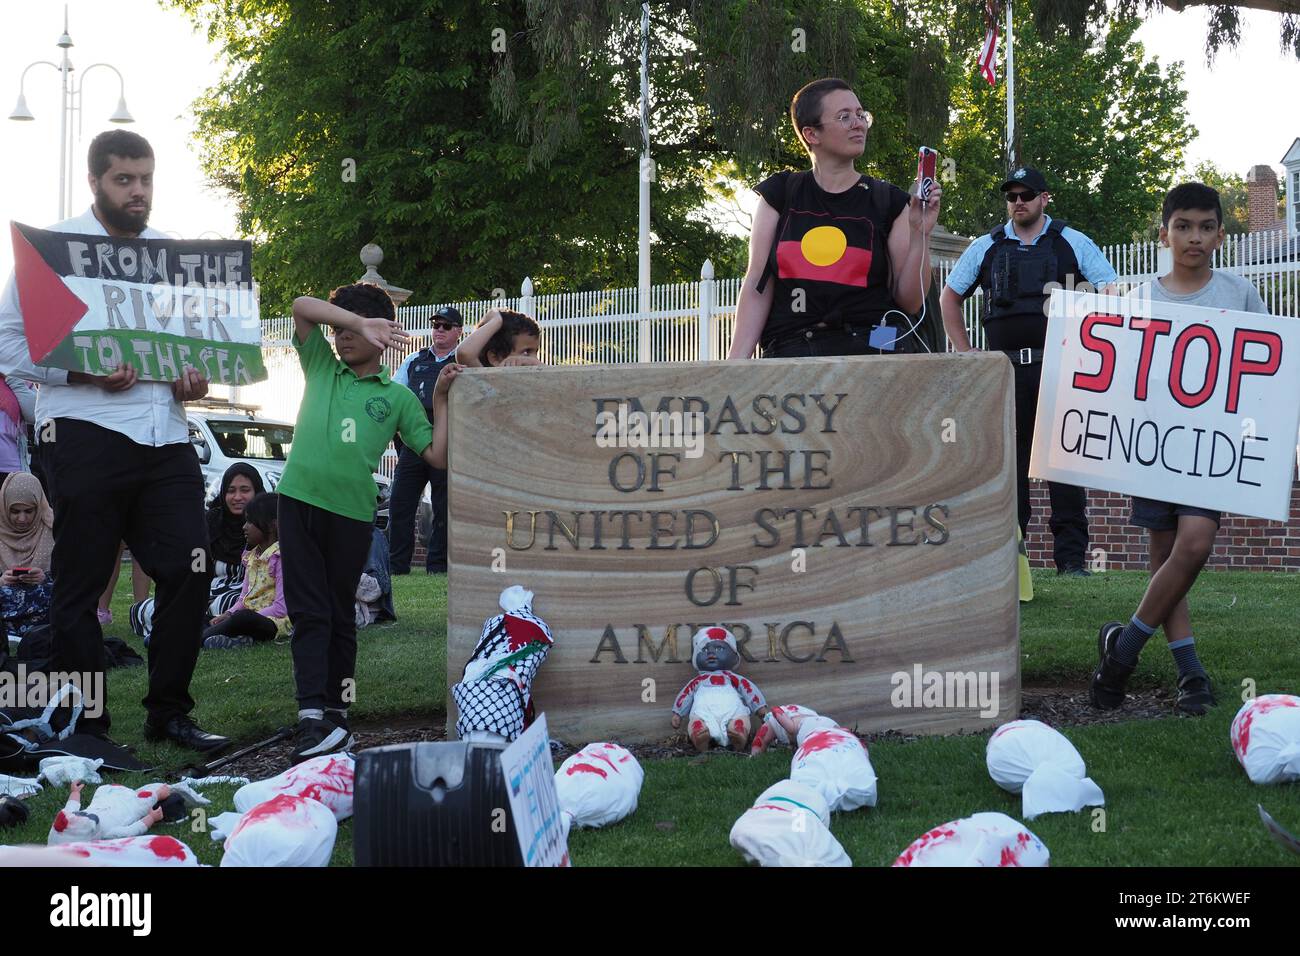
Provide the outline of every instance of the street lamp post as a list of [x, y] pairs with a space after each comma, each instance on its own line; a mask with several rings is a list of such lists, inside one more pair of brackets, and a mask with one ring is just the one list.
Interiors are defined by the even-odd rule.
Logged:
[[122, 124], [135, 122], [127, 108], [124, 97], [124, 81], [121, 72], [108, 63], [95, 63], [85, 69], [79, 84], [72, 83], [73, 66], [67, 52], [73, 45], [68, 30], [67, 10], [66, 5], [64, 30], [56, 44], [62, 51], [62, 60], [58, 64], [45, 60], [34, 61], [24, 69], [20, 79], [20, 93], [16, 106], [8, 118], [17, 121], [31, 121], [35, 119], [25, 101], [25, 79], [28, 71], [34, 66], [45, 65], [55, 68], [61, 74], [61, 121], [60, 156], [59, 220], [65, 219], [71, 204], [71, 157], [68, 145], [74, 113], [77, 119], [78, 138], [81, 131], [82, 99], [86, 76], [96, 67], [107, 67], [117, 75], [119, 82], [119, 100], [117, 108], [109, 118], [110, 122]]

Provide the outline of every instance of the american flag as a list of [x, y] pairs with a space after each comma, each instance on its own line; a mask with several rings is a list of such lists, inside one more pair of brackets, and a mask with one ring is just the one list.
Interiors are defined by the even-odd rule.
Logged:
[[998, 39], [998, 27], [1002, 9], [1001, 0], [985, 0], [985, 11], [986, 35], [978, 57], [979, 71], [989, 84], [996, 86], [997, 81], [996, 70], [996, 59]]

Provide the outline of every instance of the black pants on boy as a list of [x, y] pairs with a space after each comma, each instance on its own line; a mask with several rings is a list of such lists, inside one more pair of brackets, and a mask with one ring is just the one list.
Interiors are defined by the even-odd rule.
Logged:
[[[1058, 570], [1085, 566], [1089, 541], [1089, 529], [1086, 514], [1086, 490], [1076, 486], [1054, 482], [1047, 482], [1052, 513], [1048, 525], [1053, 536], [1053, 557]], [[1013, 362], [1015, 386], [1016, 451], [1018, 520], [1022, 534], [1026, 534], [1031, 514], [1029, 482], [1029, 469], [1042, 367], [1041, 363], [1021, 364]]]
[[230, 617], [221, 623], [209, 626], [203, 633], [204, 640], [213, 635], [236, 636], [248, 636], [259, 642], [273, 640], [279, 632], [276, 623], [266, 616], [248, 608], [243, 608], [232, 612]]
[[431, 524], [427, 546], [426, 569], [430, 572], [445, 572], [447, 565], [447, 471], [429, 466], [421, 457], [402, 444], [391, 489], [389, 530], [391, 573], [400, 574], [409, 573], [413, 556], [415, 519], [424, 485], [429, 484], [432, 505]]
[[352, 699], [357, 649], [355, 618], [356, 589], [370, 548], [372, 523], [351, 519], [281, 494], [279, 498], [279, 535], [285, 601], [293, 629], [291, 644], [297, 703], [300, 709], [345, 709]]
[[[195, 706], [188, 689], [199, 654], [212, 574], [206, 563], [207, 535], [204, 510], [204, 484], [197, 456], [189, 441], [155, 447], [138, 444], [120, 433], [80, 419], [55, 418], [53, 440], [44, 443], [43, 454], [54, 492], [54, 543], [51, 571], [55, 581], [50, 616], [55, 670], [102, 673], [106, 664], [102, 629], [96, 617], [97, 600], [107, 586], [122, 540], [156, 584], [153, 634], [148, 649], [148, 692], [143, 701], [149, 722], [161, 728], [170, 718], [187, 714]], [[101, 715], [81, 718], [77, 730], [106, 734], [110, 724], [106, 700]]]

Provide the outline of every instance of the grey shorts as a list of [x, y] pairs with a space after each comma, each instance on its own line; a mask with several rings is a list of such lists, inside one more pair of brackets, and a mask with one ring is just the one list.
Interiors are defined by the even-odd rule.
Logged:
[[1132, 511], [1130, 520], [1133, 525], [1157, 531], [1176, 531], [1179, 517], [1184, 515], [1211, 518], [1218, 528], [1221, 524], [1221, 512], [1185, 505], [1132, 496]]

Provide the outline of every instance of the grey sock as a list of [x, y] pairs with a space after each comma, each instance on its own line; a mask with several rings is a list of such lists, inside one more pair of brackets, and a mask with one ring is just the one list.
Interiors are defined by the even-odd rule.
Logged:
[[1177, 666], [1180, 679], [1189, 676], [1208, 676], [1196, 653], [1193, 636], [1188, 637], [1168, 644]]
[[1139, 620], [1135, 614], [1116, 641], [1113, 651], [1115, 660], [1123, 665], [1131, 667], [1136, 665], [1140, 652], [1155, 630]]
[[298, 711], [299, 720], [307, 718], [320, 720], [324, 719], [323, 709], [317, 708], [305, 708]]

